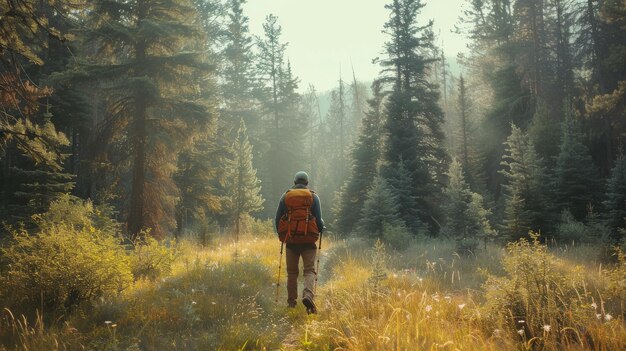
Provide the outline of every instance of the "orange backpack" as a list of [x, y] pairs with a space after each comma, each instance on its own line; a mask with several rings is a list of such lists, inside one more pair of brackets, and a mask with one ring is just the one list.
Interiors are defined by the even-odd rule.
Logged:
[[314, 200], [313, 196], [314, 192], [308, 189], [290, 189], [285, 194], [284, 199], [287, 212], [281, 218], [279, 222], [278, 231], [280, 241], [287, 243], [315, 243], [319, 236], [319, 230], [317, 224], [316, 218], [312, 215], [311, 210]]

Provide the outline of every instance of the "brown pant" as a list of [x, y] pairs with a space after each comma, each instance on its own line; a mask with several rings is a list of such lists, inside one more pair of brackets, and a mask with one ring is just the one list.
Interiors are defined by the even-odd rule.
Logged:
[[286, 252], [287, 280], [288, 304], [295, 304], [298, 296], [297, 285], [297, 280], [299, 273], [299, 261], [301, 256], [303, 263], [304, 286], [302, 297], [308, 297], [313, 300], [314, 295], [313, 291], [315, 282], [315, 265], [316, 251], [315, 249], [303, 250], [302, 251], [298, 250], [287, 249]]

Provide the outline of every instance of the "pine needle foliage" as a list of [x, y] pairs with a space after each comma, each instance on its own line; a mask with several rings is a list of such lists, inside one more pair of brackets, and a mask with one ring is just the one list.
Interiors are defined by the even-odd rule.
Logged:
[[372, 85], [373, 97], [367, 101], [369, 109], [366, 113], [362, 122], [361, 131], [351, 153], [352, 167], [347, 183], [344, 185], [339, 198], [339, 210], [337, 216], [337, 232], [347, 234], [353, 230], [366, 200], [368, 191], [372, 187], [373, 181], [377, 174], [377, 168], [380, 158], [381, 126], [383, 119], [383, 101], [384, 97], [380, 81], [375, 81]]
[[515, 125], [511, 125], [512, 132], [505, 143], [506, 149], [501, 164], [502, 168], [501, 173], [506, 181], [503, 185], [504, 207], [504, 216], [502, 224], [502, 233], [506, 239], [513, 241], [525, 236], [530, 229], [546, 229], [547, 223], [547, 212], [546, 195], [547, 181], [541, 159], [537, 155], [528, 135]]
[[[444, 135], [442, 131], [443, 113], [438, 104], [439, 94], [436, 87], [427, 81], [428, 68], [435, 61], [424, 54], [433, 48], [432, 21], [424, 25], [418, 25], [417, 17], [424, 6], [421, 0], [394, 0], [385, 7], [390, 11], [390, 17], [383, 30], [389, 37], [389, 41], [385, 43], [386, 58], [381, 61], [383, 81], [391, 85], [391, 91], [385, 107], [387, 116], [384, 126], [385, 140], [384, 160], [386, 165], [392, 168], [398, 168], [398, 164], [403, 161], [410, 176], [411, 183], [415, 185], [411, 190], [412, 197], [420, 199], [419, 208], [422, 222], [431, 222], [431, 216], [436, 215], [435, 201], [440, 195], [440, 184], [448, 156], [443, 148]], [[401, 204], [401, 208], [411, 208], [413, 204]]]
[[383, 238], [384, 232], [386, 226], [403, 226], [404, 224], [398, 214], [399, 210], [396, 196], [386, 180], [378, 176], [374, 180], [372, 188], [369, 191], [359, 220], [356, 225], [357, 231], [375, 238]]
[[225, 209], [231, 219], [235, 224], [235, 234], [238, 241], [240, 234], [240, 225], [243, 216], [262, 210], [264, 201], [260, 194], [261, 190], [261, 183], [256, 174], [256, 170], [253, 166], [252, 161], [252, 147], [248, 140], [245, 123], [242, 118], [237, 134], [237, 137], [232, 146], [232, 158], [228, 170], [229, 175], [226, 179], [226, 194]]
[[127, 226], [132, 237], [146, 228], [151, 228], [150, 233], [156, 237], [163, 237], [168, 229], [172, 229], [174, 222], [175, 198], [178, 190], [172, 178], [176, 164], [178, 151], [188, 147], [197, 127], [210, 122], [208, 95], [211, 83], [211, 66], [207, 63], [203, 41], [204, 35], [196, 20], [197, 10], [189, 0], [148, 0], [116, 1], [101, 0], [93, 2], [89, 28], [84, 37], [86, 46], [94, 53], [81, 67], [85, 79], [95, 79], [107, 84], [106, 90], [109, 109], [106, 123], [119, 142], [124, 143], [131, 156], [130, 171], [132, 179], [128, 188]]

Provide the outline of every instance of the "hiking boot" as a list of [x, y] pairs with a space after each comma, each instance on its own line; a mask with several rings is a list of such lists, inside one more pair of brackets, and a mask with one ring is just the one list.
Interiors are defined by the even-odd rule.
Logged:
[[316, 314], [317, 312], [316, 306], [312, 298], [308, 297], [304, 297], [302, 300], [302, 302], [305, 306], [307, 311], [307, 314]]

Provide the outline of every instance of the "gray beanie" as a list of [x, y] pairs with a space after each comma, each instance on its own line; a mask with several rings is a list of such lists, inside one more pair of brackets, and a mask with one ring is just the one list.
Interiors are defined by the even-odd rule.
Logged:
[[308, 184], [309, 178], [307, 173], [303, 171], [300, 171], [296, 173], [294, 179], [294, 183], [297, 183]]

